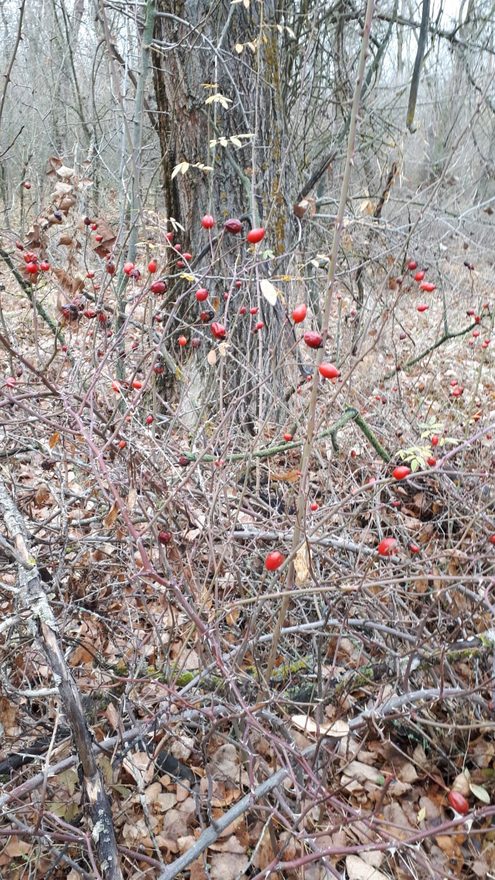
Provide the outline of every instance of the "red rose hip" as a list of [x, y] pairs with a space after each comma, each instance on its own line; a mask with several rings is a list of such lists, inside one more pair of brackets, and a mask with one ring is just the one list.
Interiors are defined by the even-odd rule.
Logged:
[[271, 551], [267, 556], [265, 560], [265, 569], [269, 571], [274, 571], [278, 569], [285, 561], [285, 557], [278, 551]]

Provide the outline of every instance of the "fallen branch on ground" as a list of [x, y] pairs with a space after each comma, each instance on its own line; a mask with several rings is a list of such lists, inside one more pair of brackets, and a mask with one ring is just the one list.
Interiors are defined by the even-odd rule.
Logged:
[[82, 772], [83, 785], [92, 826], [92, 835], [99, 858], [102, 877], [106, 880], [122, 880], [110, 804], [104, 788], [102, 775], [97, 765], [93, 749], [93, 738], [86, 721], [80, 695], [59, 641], [57, 624], [40, 579], [35, 559], [29, 551], [26, 528], [22, 516], [2, 481], [0, 481], [0, 509], [3, 514], [7, 530], [15, 546], [18, 562], [19, 603], [31, 613], [29, 626], [35, 639], [40, 643], [58, 688], [63, 709], [72, 733]]

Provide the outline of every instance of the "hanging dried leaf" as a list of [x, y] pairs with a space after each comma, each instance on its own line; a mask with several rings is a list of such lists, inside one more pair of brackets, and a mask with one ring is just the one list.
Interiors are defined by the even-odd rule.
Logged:
[[73, 186], [60, 180], [57, 180], [51, 195], [54, 197], [67, 195], [73, 191]]
[[58, 157], [53, 156], [48, 158], [47, 162], [48, 166], [47, 172], [46, 172], [48, 176], [52, 176], [56, 174], [57, 170], [63, 165], [62, 160]]
[[116, 235], [108, 224], [102, 218], [94, 218], [94, 222], [98, 224], [98, 233], [102, 238], [101, 242], [95, 243], [93, 250], [99, 256], [103, 257], [107, 256], [113, 248], [116, 241]]
[[61, 178], [65, 179], [69, 179], [73, 176], [75, 172], [73, 168], [70, 168], [64, 165], [60, 165], [56, 170], [56, 174]]
[[278, 291], [270, 281], [266, 279], [262, 279], [260, 283], [260, 289], [262, 294], [271, 306], [275, 306], [278, 298]]
[[84, 286], [84, 280], [79, 276], [72, 276], [63, 269], [56, 267], [52, 268], [52, 274], [56, 277], [63, 290], [72, 297], [78, 293]]
[[65, 233], [59, 238], [58, 243], [59, 246], [66, 246], [70, 247], [71, 246], [75, 243], [74, 240], [70, 234], [66, 233]]
[[309, 547], [307, 543], [303, 543], [297, 552], [294, 558], [295, 580], [296, 586], [304, 586], [308, 579], [309, 573], [309, 566], [310, 560]]
[[64, 214], [68, 214], [71, 209], [73, 208], [76, 203], [76, 199], [74, 195], [68, 194], [60, 199], [59, 203], [59, 208]]

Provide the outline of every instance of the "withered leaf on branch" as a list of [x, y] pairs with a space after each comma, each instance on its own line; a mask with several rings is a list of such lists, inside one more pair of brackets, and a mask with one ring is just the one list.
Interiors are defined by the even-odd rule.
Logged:
[[52, 274], [56, 277], [64, 291], [70, 295], [71, 297], [78, 293], [84, 286], [84, 280], [79, 276], [73, 276], [71, 275], [63, 269], [56, 267], [52, 268]]
[[304, 198], [293, 206], [293, 211], [295, 215], [300, 219], [309, 211], [309, 215], [307, 216], [313, 217], [316, 213], [316, 201], [313, 197]]
[[94, 252], [100, 257], [104, 257], [108, 255], [112, 249], [116, 241], [116, 235], [106, 221], [100, 218], [93, 218], [93, 222], [97, 224], [98, 228], [98, 235], [102, 237], [101, 241], [95, 243], [93, 247]]

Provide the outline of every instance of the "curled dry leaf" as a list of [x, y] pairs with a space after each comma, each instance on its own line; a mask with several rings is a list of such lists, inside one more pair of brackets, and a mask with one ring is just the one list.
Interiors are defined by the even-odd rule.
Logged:
[[103, 520], [103, 525], [107, 528], [111, 528], [115, 522], [117, 518], [119, 511], [118, 505], [115, 502]]
[[470, 794], [470, 773], [467, 769], [457, 775], [452, 785], [452, 790], [460, 793], [466, 797]]
[[304, 586], [307, 581], [309, 574], [309, 564], [310, 560], [309, 547], [307, 543], [303, 543], [297, 552], [294, 558], [295, 582], [298, 587]]

